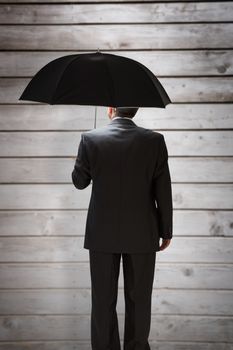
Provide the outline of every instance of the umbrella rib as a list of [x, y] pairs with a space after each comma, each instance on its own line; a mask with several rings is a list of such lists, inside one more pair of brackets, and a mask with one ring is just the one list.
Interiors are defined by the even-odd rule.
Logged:
[[111, 102], [111, 107], [116, 107], [115, 104], [115, 96], [114, 81], [111, 75], [108, 65], [107, 60], [106, 63], [104, 59], [103, 64], [110, 78], [111, 82], [109, 85], [109, 87], [112, 103]]
[[72, 59], [67, 65], [64, 69], [56, 86], [55, 91], [53, 95], [50, 103], [53, 104], [54, 100], [54, 95], [55, 95], [61, 80], [61, 79], [65, 72], [72, 62], [81, 57], [77, 55], [74, 56], [76, 57]]
[[[171, 103], [170, 97], [168, 95], [166, 91], [163, 87], [159, 80], [158, 79], [153, 73], [150, 69], [141, 63], [135, 60], [134, 60], [136, 64], [140, 66], [145, 71], [149, 74], [153, 76], [157, 79], [158, 86], [157, 87], [151, 79], [149, 79], [149, 80], [152, 85], [159, 91], [159, 96], [161, 100], [165, 105], [166, 107], [166, 104]], [[165, 102], [164, 99], [168, 100], [168, 103]]]

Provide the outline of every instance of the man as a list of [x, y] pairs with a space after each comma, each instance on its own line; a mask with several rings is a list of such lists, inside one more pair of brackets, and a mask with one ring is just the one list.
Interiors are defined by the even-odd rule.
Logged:
[[[77, 189], [84, 189], [92, 182], [92, 191], [87, 214], [84, 247], [89, 250], [92, 296], [91, 323], [91, 342], [93, 350], [120, 350], [120, 344], [118, 322], [116, 310], [119, 271], [121, 256], [123, 265], [125, 308], [124, 341], [124, 350], [150, 350], [148, 339], [149, 335], [151, 319], [151, 296], [153, 288], [154, 271], [157, 251], [161, 251], [168, 247], [172, 238], [173, 222], [173, 214], [171, 180], [168, 164], [168, 154], [164, 136], [160, 133], [138, 126], [132, 119], [139, 108], [114, 107], [108, 107], [108, 115], [111, 120], [106, 126], [82, 133], [77, 156], [72, 175], [72, 182]], [[160, 237], [163, 243], [160, 246]]]

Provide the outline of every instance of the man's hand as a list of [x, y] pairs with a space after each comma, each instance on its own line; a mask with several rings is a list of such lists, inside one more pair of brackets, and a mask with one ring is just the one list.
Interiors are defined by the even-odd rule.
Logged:
[[160, 251], [166, 249], [169, 245], [171, 241], [171, 239], [163, 239], [162, 237], [162, 243], [160, 247], [159, 246], [160, 250], [159, 248]]

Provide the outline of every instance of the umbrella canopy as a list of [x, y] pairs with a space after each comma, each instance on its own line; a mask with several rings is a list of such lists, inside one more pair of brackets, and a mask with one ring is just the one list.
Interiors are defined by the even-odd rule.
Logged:
[[63, 104], [86, 105], [120, 107], [154, 107], [165, 108], [171, 101], [164, 88], [154, 74], [145, 66], [135, 60], [122, 56], [99, 52], [92, 53], [77, 54], [62, 56], [50, 62], [39, 70], [26, 87], [19, 99], [46, 103], [51, 104]]

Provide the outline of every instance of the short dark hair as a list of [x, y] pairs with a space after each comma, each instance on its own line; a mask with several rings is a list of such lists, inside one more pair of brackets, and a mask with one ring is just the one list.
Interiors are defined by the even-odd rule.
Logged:
[[116, 107], [116, 115], [122, 117], [124, 117], [133, 118], [137, 112], [139, 108], [140, 107]]

